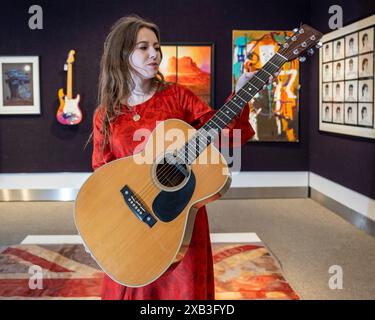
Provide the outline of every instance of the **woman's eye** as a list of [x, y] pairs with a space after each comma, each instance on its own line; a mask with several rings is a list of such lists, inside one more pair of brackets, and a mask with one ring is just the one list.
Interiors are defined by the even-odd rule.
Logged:
[[147, 50], [147, 47], [140, 47], [141, 50]]

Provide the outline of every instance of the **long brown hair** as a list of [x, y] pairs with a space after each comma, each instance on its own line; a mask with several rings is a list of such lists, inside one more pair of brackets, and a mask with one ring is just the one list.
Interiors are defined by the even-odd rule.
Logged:
[[[115, 120], [121, 113], [121, 100], [129, 96], [135, 85], [130, 73], [131, 68], [129, 60], [131, 54], [135, 48], [137, 36], [140, 29], [145, 27], [153, 31], [160, 44], [160, 34], [158, 26], [136, 15], [131, 15], [119, 19], [112, 27], [104, 43], [104, 51], [101, 59], [99, 80], [98, 87], [98, 100], [100, 112], [102, 116], [102, 133], [104, 137], [101, 147], [102, 152], [109, 143], [111, 122]], [[165, 89], [169, 83], [165, 81], [163, 74], [159, 71], [152, 80], [158, 91]], [[162, 53], [160, 48], [161, 57], [162, 59]]]

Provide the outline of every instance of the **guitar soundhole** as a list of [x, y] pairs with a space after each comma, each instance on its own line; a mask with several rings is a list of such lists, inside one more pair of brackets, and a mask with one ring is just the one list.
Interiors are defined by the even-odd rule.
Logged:
[[157, 179], [161, 185], [167, 188], [175, 188], [181, 185], [186, 179], [188, 174], [188, 170], [186, 165], [182, 164], [170, 164], [165, 161], [163, 163], [159, 163], [156, 168], [156, 175]]

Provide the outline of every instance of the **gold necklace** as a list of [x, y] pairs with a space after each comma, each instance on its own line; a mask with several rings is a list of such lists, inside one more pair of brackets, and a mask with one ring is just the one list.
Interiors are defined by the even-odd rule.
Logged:
[[135, 114], [133, 116], [133, 121], [137, 122], [138, 121], [139, 121], [141, 117], [140, 116], [136, 111]]
[[[138, 121], [139, 121], [141, 117], [140, 116], [136, 111], [134, 107], [135, 105], [130, 109], [132, 110], [134, 114], [133, 115], [133, 121], [137, 122]], [[142, 94], [142, 102], [140, 103], [143, 103], [145, 99], [146, 94]], [[128, 100], [128, 103], [132, 101], [131, 96]], [[140, 94], [136, 94], [135, 92], [136, 95], [141, 96]], [[128, 109], [130, 110], [129, 106]], [[138, 103], [136, 104], [141, 104], [139, 103]]]
[[[145, 97], [151, 93], [153, 89], [151, 89], [149, 93], [141, 93], [134, 90], [133, 89], [133, 94], [138, 96], [142, 96], [142, 104], [145, 100]], [[141, 117], [135, 110], [133, 106], [132, 110], [134, 111], [133, 117], [133, 121], [137, 122], [138, 121], [139, 121]], [[128, 100], [128, 103], [131, 102], [132, 98], [131, 95]], [[139, 102], [138, 104], [140, 104]]]

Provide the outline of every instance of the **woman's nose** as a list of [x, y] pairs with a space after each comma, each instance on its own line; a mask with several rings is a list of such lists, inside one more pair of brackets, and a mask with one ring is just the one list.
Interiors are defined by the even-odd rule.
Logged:
[[151, 47], [151, 49], [149, 51], [150, 58], [156, 58], [157, 56], [157, 50], [155, 48]]

